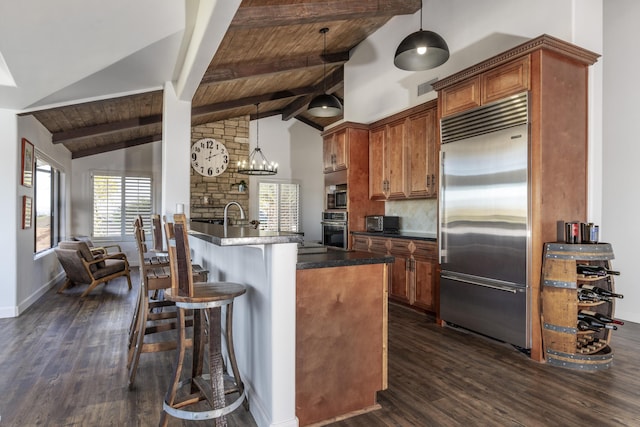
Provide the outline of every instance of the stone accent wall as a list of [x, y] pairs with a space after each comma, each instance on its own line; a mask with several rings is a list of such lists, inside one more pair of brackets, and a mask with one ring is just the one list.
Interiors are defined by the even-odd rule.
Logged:
[[[228, 202], [235, 201], [241, 204], [247, 215], [249, 211], [249, 197], [248, 188], [244, 193], [238, 192], [238, 184], [243, 180], [249, 185], [249, 176], [237, 174], [237, 163], [240, 158], [246, 158], [249, 153], [249, 115], [237, 118], [205, 124], [192, 127], [191, 144], [202, 138], [213, 138], [223, 143], [230, 154], [230, 162], [225, 172], [216, 177], [205, 177], [196, 172], [191, 167], [190, 188], [190, 215], [191, 219], [200, 218], [223, 218], [224, 207]], [[241, 217], [237, 207], [230, 207], [228, 214], [235, 222]]]

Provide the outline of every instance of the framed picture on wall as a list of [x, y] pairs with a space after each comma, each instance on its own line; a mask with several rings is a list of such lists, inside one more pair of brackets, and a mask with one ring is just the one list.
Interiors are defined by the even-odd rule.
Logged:
[[23, 196], [22, 222], [22, 228], [27, 229], [31, 227], [32, 215], [32, 198], [28, 196]]
[[33, 183], [34, 159], [34, 146], [27, 139], [23, 138], [22, 141], [22, 185], [26, 187], [32, 187]]

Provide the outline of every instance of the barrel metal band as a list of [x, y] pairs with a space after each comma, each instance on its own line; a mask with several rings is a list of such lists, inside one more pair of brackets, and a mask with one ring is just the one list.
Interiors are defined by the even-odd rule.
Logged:
[[609, 260], [614, 259], [613, 249], [609, 243], [595, 244], [576, 244], [554, 243], [547, 243], [546, 246], [545, 257], [555, 259], [584, 260]]
[[577, 283], [575, 282], [560, 281], [544, 279], [544, 286], [560, 288], [575, 289], [577, 288]]
[[567, 368], [577, 369], [587, 371], [595, 371], [610, 368], [612, 362], [611, 360], [605, 363], [595, 364], [574, 362], [556, 359], [552, 357], [548, 357], [547, 362], [549, 365]]
[[576, 334], [577, 332], [577, 328], [568, 327], [555, 325], [544, 322], [544, 328], [555, 332], [565, 333], [572, 334]]

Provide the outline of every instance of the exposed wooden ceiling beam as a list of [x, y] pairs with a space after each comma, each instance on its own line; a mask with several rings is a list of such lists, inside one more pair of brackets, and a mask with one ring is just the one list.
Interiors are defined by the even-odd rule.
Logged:
[[67, 142], [72, 140], [75, 141], [102, 136], [139, 127], [160, 123], [162, 122], [162, 115], [160, 114], [115, 122], [77, 128], [66, 131], [52, 133], [52, 143], [57, 144]]
[[[73, 129], [68, 131], [53, 133], [52, 139], [54, 144], [58, 144], [68, 142], [74, 142], [127, 130], [141, 126], [162, 123], [162, 115], [154, 115], [140, 118]], [[309, 86], [289, 90], [269, 93], [211, 104], [201, 106], [192, 108], [192, 117], [196, 117], [209, 114], [216, 112], [255, 104], [259, 102], [264, 102], [296, 97], [303, 95], [318, 93], [318, 86]]]
[[292, 2], [288, 4], [240, 7], [230, 25], [230, 29], [268, 27], [290, 25], [297, 25], [320, 22], [347, 20], [366, 18], [412, 14], [421, 9], [421, 0], [383, 0], [373, 1], [351, 0], [331, 0], [319, 2]]
[[344, 86], [344, 67], [340, 67], [332, 73], [328, 75], [324, 81], [315, 86], [315, 90], [308, 94], [295, 100], [284, 109], [282, 113], [282, 119], [286, 121], [303, 113], [314, 96], [324, 93], [332, 93]]
[[311, 127], [316, 129], [322, 132], [324, 129], [324, 127], [308, 119], [303, 116], [296, 116], [296, 119], [303, 123], [304, 123], [310, 126]]
[[88, 149], [72, 151], [72, 159], [74, 159], [88, 156], [113, 151], [119, 149], [123, 149], [139, 145], [141, 145], [162, 140], [162, 135], [152, 135], [139, 138], [133, 140], [123, 141], [117, 143], [104, 145]]
[[220, 111], [241, 107], [258, 103], [283, 99], [305, 95], [312, 93], [317, 90], [315, 85], [288, 90], [269, 93], [221, 102], [192, 108], [192, 117], [196, 117], [209, 114]]
[[201, 84], [209, 84], [232, 80], [272, 74], [310, 67], [321, 66], [325, 64], [345, 64], [349, 59], [349, 51], [316, 56], [305, 56], [293, 58], [283, 58], [276, 61], [261, 63], [252, 62], [225, 64], [219, 66], [212, 70], [208, 70], [203, 77]]

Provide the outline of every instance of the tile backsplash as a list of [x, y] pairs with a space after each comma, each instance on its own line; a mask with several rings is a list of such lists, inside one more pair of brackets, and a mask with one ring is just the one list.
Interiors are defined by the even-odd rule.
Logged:
[[388, 215], [401, 217], [400, 227], [402, 232], [436, 233], [437, 229], [437, 207], [438, 209], [437, 199], [420, 199], [417, 200], [389, 201], [385, 202], [385, 214]]

